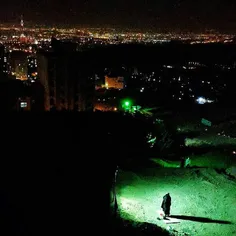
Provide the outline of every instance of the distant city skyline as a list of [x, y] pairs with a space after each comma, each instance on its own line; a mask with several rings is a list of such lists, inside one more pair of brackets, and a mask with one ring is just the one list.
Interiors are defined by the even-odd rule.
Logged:
[[155, 30], [156, 29], [176, 31], [176, 30], [201, 31], [213, 29], [219, 31], [236, 32], [236, 15], [234, 14], [236, 9], [236, 3], [232, 2], [224, 2], [220, 0], [215, 0], [214, 4], [209, 0], [200, 0], [196, 1], [192, 0], [187, 1], [179, 0], [151, 0], [147, 1], [141, 0], [138, 1], [132, 0], [127, 1], [123, 0], [115, 0], [111, 1], [105, 0], [83, 0], [79, 1], [75, 0], [60, 1], [52, 0], [27, 0], [23, 1], [17, 0], [11, 0], [7, 1], [1, 1], [0, 6], [0, 23], [10, 23], [16, 25], [19, 21], [21, 15], [24, 15], [25, 22], [31, 25], [35, 24], [55, 26], [66, 26], [103, 27], [111, 27], [134, 28]]

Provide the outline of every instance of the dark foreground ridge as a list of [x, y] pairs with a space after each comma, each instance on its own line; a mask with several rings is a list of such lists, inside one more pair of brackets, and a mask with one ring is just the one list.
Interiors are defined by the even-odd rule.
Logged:
[[[118, 122], [117, 118], [107, 115], [91, 113], [46, 113], [40, 114], [24, 113], [3, 115], [1, 119], [1, 131], [2, 137], [0, 167], [0, 231], [1, 235], [75, 235], [83, 232], [87, 234], [107, 234], [112, 235], [122, 233], [137, 234], [136, 230], [128, 230], [119, 223], [115, 223], [110, 213], [110, 190], [112, 185], [114, 173], [121, 151], [118, 141], [121, 137], [113, 137], [110, 132], [112, 123]], [[119, 127], [123, 124], [115, 123]]]

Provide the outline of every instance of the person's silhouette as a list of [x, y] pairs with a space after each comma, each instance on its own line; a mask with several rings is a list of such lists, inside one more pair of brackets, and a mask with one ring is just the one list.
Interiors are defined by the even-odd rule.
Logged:
[[167, 218], [165, 217], [170, 216], [170, 210], [171, 202], [171, 198], [169, 193], [167, 193], [163, 198], [162, 205], [161, 203], [161, 208], [163, 209], [165, 216], [164, 214], [164, 218]]

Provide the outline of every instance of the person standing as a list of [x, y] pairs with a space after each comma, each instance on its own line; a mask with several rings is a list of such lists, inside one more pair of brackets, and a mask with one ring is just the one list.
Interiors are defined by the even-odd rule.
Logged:
[[181, 157], [180, 164], [180, 168], [184, 168], [185, 166], [185, 158], [183, 157]]
[[185, 168], [189, 168], [191, 164], [191, 161], [189, 157], [185, 160]]
[[161, 205], [161, 209], [162, 208], [165, 215], [164, 214], [164, 219], [169, 216], [170, 216], [171, 199], [171, 197], [169, 193], [168, 192], [165, 196], [164, 194], [163, 200]]

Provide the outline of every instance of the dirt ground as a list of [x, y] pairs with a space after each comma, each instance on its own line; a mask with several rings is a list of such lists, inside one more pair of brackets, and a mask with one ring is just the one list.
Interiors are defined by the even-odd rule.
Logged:
[[[191, 169], [169, 168], [147, 168], [140, 171], [120, 171], [118, 175], [117, 184], [117, 192], [119, 209], [121, 213], [122, 217], [139, 222], [148, 222], [169, 230], [175, 235], [211, 236], [236, 235], [236, 180], [230, 178], [226, 175], [222, 173], [218, 173], [214, 168], [195, 168]], [[167, 224], [157, 219], [163, 196], [169, 192], [172, 198], [171, 214], [175, 218], [179, 219], [181, 223], [171, 224]]]

